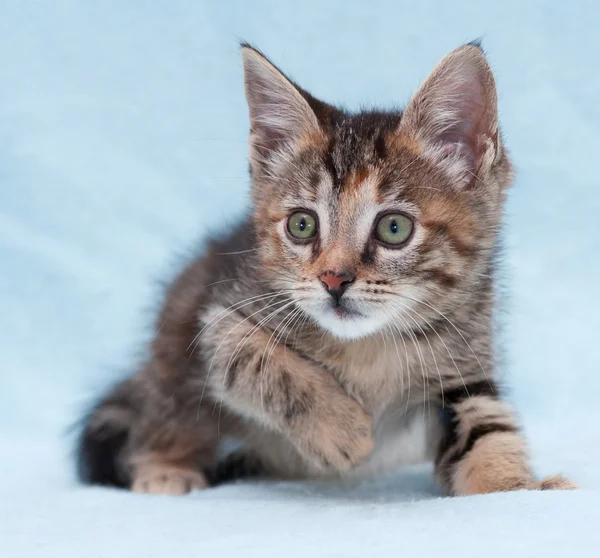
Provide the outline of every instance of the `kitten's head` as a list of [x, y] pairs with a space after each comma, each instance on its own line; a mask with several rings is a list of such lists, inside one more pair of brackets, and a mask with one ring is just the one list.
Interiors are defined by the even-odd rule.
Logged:
[[486, 291], [505, 191], [512, 179], [511, 167], [499, 136], [495, 81], [480, 47], [470, 44], [457, 49], [441, 61], [402, 112], [361, 111], [353, 115], [319, 101], [291, 81], [258, 51], [244, 44], [242, 52], [251, 126], [249, 148], [255, 223], [260, 257], [274, 283], [296, 300], [297, 305], [324, 329], [341, 338], [356, 338], [388, 328], [410, 331], [439, 319], [440, 315]]

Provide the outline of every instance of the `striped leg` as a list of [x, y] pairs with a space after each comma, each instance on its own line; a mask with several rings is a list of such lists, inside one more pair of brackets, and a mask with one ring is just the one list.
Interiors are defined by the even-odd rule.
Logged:
[[509, 406], [498, 398], [498, 392], [493, 384], [483, 381], [445, 392], [444, 396], [446, 416], [445, 433], [436, 456], [436, 471], [439, 481], [449, 494], [466, 495], [525, 489], [573, 489], [574, 485], [559, 475], [540, 482], [536, 480], [530, 467], [525, 442]]

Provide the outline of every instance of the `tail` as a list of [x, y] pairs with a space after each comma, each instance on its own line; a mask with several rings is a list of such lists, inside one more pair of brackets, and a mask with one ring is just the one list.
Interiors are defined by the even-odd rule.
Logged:
[[77, 471], [79, 479], [85, 483], [115, 486], [125, 488], [130, 486], [130, 473], [126, 464], [126, 454], [132, 426], [139, 416], [139, 412], [133, 394], [131, 381], [127, 381], [120, 384], [83, 419], [83, 427], [77, 443]]

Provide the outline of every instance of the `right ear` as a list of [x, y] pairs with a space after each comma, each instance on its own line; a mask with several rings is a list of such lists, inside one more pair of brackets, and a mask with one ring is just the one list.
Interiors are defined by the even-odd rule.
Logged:
[[295, 143], [320, 131], [319, 123], [315, 114], [295, 85], [262, 54], [250, 46], [243, 44], [241, 50], [243, 60], [245, 91], [250, 117], [250, 135], [249, 142], [251, 163], [265, 164], [273, 153], [288, 149]]
[[436, 67], [410, 101], [402, 117], [400, 129], [420, 142], [422, 151], [454, 177], [457, 186], [463, 186], [472, 181], [482, 168], [488, 168], [497, 158], [501, 148], [498, 127], [497, 100], [494, 77], [481, 48], [473, 43], [457, 49], [445, 57]]

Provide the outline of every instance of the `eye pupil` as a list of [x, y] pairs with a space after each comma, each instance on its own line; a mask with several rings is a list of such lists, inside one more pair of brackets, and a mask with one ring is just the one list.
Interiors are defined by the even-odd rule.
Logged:
[[287, 229], [290, 236], [293, 238], [303, 241], [308, 241], [317, 235], [317, 222], [315, 217], [310, 213], [302, 211], [297, 211], [291, 215], [288, 219]]
[[413, 222], [408, 216], [401, 214], [388, 214], [382, 216], [377, 223], [375, 231], [375, 235], [378, 240], [386, 245], [399, 247], [410, 239], [413, 228]]

